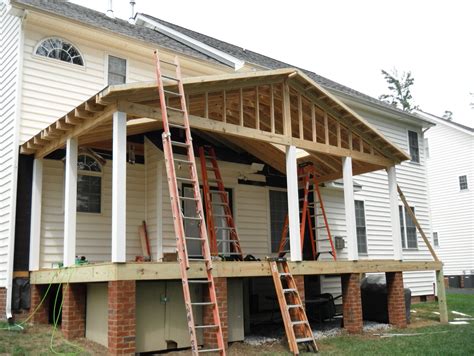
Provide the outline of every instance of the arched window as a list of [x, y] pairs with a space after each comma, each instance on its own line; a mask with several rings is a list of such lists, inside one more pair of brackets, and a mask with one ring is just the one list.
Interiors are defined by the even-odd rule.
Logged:
[[101, 199], [102, 165], [93, 157], [86, 154], [81, 154], [78, 156], [77, 195], [77, 212], [97, 213], [101, 213]]
[[82, 56], [78, 50], [70, 43], [62, 39], [58, 38], [48, 38], [44, 40], [37, 46], [35, 54], [37, 55], [55, 59], [66, 62], [82, 66], [84, 65], [84, 62]]

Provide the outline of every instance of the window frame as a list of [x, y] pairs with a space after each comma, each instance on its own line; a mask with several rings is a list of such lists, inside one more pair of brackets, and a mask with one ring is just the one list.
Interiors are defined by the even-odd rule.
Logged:
[[439, 233], [437, 231], [433, 231], [432, 234], [433, 240], [432, 238], [433, 242], [433, 246], [435, 247], [439, 247]]
[[[410, 162], [412, 163], [419, 164], [422, 162], [421, 161], [420, 140], [418, 132], [413, 130], [407, 130], [407, 137], [408, 149], [410, 156]], [[418, 161], [413, 159], [412, 145], [411, 147], [410, 137], [410, 133], [412, 133], [416, 134], [417, 150]]]
[[[410, 215], [407, 212], [407, 208], [403, 205], [399, 205], [399, 212], [400, 224], [402, 244], [402, 248], [405, 250], [419, 250], [418, 241], [418, 232], [416, 226], [413, 221], [413, 226], [408, 226], [407, 221], [407, 217], [411, 219]], [[415, 237], [416, 247], [408, 246], [408, 228], [414, 229], [415, 233]], [[409, 206], [413, 211], [416, 217], [416, 206]]]
[[[95, 177], [101, 177], [100, 195], [100, 212], [82, 211], [77, 210], [77, 204], [78, 200], [76, 196], [76, 214], [84, 214], [96, 216], [103, 214], [104, 193], [104, 166], [94, 157], [90, 154], [86, 153], [79, 153], [78, 156], [78, 164], [79, 162], [79, 157], [83, 156], [87, 156], [91, 158], [96, 161], [99, 166], [101, 170], [100, 172], [88, 171], [80, 170], [78, 166], [77, 170], [77, 174], [78, 180], [80, 175], [90, 176]], [[77, 189], [79, 186], [79, 181], [77, 184]], [[78, 192], [77, 195], [78, 197]]]
[[[64, 65], [68, 65], [72, 68], [79, 70], [85, 71], [87, 66], [85, 57], [83, 53], [75, 43], [71, 41], [66, 38], [58, 36], [49, 36], [43, 38], [36, 43], [32, 52], [31, 56], [37, 60], [46, 61], [50, 63], [54, 63], [60, 66]], [[57, 58], [53, 58], [43, 55], [37, 54], [37, 51], [42, 44], [49, 39], [57, 39], [67, 43], [74, 47], [79, 54], [81, 58], [83, 63], [82, 65], [62, 60]]]
[[[467, 191], [469, 190], [468, 179], [467, 174], [462, 175], [458, 176], [458, 180], [459, 188], [460, 192]], [[460, 181], [462, 180], [460, 179], [465, 178], [465, 182]], [[463, 184], [465, 184], [465, 188], [463, 188]]]
[[121, 55], [117, 54], [118, 53], [107, 52], [106, 54], [105, 52], [104, 63], [105, 72], [104, 75], [104, 84], [105, 86], [114, 85], [121, 85], [119, 84], [109, 84], [109, 57], [114, 57], [125, 60], [125, 85], [128, 81], [129, 77], [129, 60]]
[[[276, 191], [285, 193], [287, 196], [287, 189], [275, 187], [268, 187], [267, 192], [267, 202], [268, 212], [267, 216], [268, 226], [268, 250], [270, 254], [276, 254], [279, 252], [277, 251], [273, 252], [272, 245], [272, 233], [271, 212], [271, 205], [270, 192], [272, 191]], [[281, 239], [281, 236], [278, 238]], [[288, 206], [287, 209], [288, 211]]]
[[[357, 241], [358, 255], [361, 256], [368, 256], [368, 245], [367, 220], [366, 215], [367, 217], [366, 210], [366, 205], [364, 200], [362, 199], [354, 199], [354, 203], [356, 220], [356, 233]], [[363, 211], [363, 215], [365, 234], [365, 247], [366, 251], [364, 252], [360, 252], [359, 249], [359, 237], [357, 221], [357, 208], [356, 206], [357, 202], [363, 203], [362, 204]]]

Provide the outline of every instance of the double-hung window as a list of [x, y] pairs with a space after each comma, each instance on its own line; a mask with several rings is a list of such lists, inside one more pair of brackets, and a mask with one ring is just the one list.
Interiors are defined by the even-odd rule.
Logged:
[[102, 167], [96, 159], [86, 154], [82, 154], [78, 156], [77, 192], [77, 212], [97, 213], [101, 213], [101, 200], [102, 178]]
[[420, 161], [419, 147], [418, 138], [418, 133], [414, 131], [408, 131], [408, 135], [409, 151], [411, 157], [411, 161], [414, 162], [419, 163]]
[[271, 243], [271, 252], [278, 252], [280, 242], [285, 221], [288, 211], [288, 207], [287, 192], [278, 190], [269, 190], [270, 210], [270, 221]]
[[459, 176], [459, 187], [461, 191], [464, 190], [468, 190], [468, 186], [467, 175], [461, 175], [463, 176]]
[[355, 205], [356, 227], [357, 234], [358, 252], [360, 254], [367, 254], [367, 233], [365, 215], [364, 201], [355, 200]]
[[126, 83], [126, 59], [121, 58], [109, 55], [108, 58], [108, 84], [111, 85], [122, 84]]
[[[417, 235], [416, 226], [413, 220], [405, 207], [399, 205], [400, 223], [402, 246], [404, 248], [417, 248]], [[415, 207], [410, 207], [414, 214], [415, 212]]]

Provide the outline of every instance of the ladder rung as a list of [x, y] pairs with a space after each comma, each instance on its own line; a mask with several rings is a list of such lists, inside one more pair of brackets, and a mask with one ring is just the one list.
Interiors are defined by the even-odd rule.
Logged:
[[297, 290], [294, 288], [289, 288], [287, 289], [283, 289], [283, 292], [286, 293], [290, 293], [295, 292], [296, 294]]
[[310, 337], [306, 337], [308, 338], [297, 338], [296, 341], [298, 343], [309, 342], [311, 342], [309, 341], [314, 342], [314, 338]]
[[183, 200], [187, 200], [198, 201], [199, 199], [193, 197], [189, 197], [179, 196], [179, 198]]
[[176, 179], [180, 181], [189, 182], [195, 182], [196, 180], [191, 178], [181, 177], [177, 176]]
[[174, 158], [174, 161], [177, 162], [187, 164], [191, 164], [194, 162], [187, 160]]
[[182, 113], [184, 113], [184, 110], [177, 108], [168, 106], [166, 107], [168, 111], [169, 110], [170, 110]]
[[288, 307], [286, 308], [291, 309], [298, 308], [302, 308], [302, 305], [298, 304], [291, 304], [286, 306]]
[[197, 284], [207, 284], [211, 282], [210, 280], [188, 280], [188, 283]]
[[185, 237], [186, 240], [206, 240], [200, 237]]
[[226, 206], [228, 205], [227, 203], [219, 202], [211, 202], [212, 205], [222, 206]]
[[292, 321], [291, 324], [294, 325], [298, 325], [309, 324], [308, 321], [302, 320], [300, 321]]
[[216, 328], [219, 326], [216, 324], [210, 324], [206, 325], [195, 325], [195, 328], [198, 329], [212, 328]]
[[160, 60], [160, 63], [164, 63], [170, 65], [172, 65], [176, 67], [178, 66], [176, 63], [167, 61], [165, 60]]
[[332, 239], [327, 238], [325, 239], [317, 239], [317, 241], [328, 241]]
[[241, 243], [237, 240], [217, 240], [217, 243]]
[[163, 90], [164, 93], [166, 94], [175, 96], [179, 97], [183, 96], [179, 93], [167, 90]]
[[200, 217], [192, 217], [184, 216], [183, 214], [182, 218], [187, 220], [191, 220], [200, 221], [203, 219]]
[[191, 302], [190, 304], [194, 306], [202, 306], [213, 305], [216, 303], [212, 302]]
[[180, 79], [167, 75], [162, 74], [162, 77], [165, 78], [169, 80], [173, 80], [179, 82], [180, 80]]
[[279, 275], [281, 277], [291, 276], [291, 273], [284, 272], [280, 272]]
[[182, 130], [186, 129], [186, 126], [178, 124], [173, 123], [169, 123], [167, 124], [171, 127], [179, 128], [180, 129], [184, 129]]
[[188, 261], [194, 261], [205, 262], [207, 261], [203, 258], [189, 258], [188, 256]]
[[223, 350], [220, 348], [215, 348], [213, 349], [204, 349], [198, 350], [198, 353], [205, 353], [218, 352]]
[[176, 146], [183, 147], [188, 147], [191, 145], [185, 142], [173, 141], [171, 139], [170, 143], [171, 141], [171, 144]]

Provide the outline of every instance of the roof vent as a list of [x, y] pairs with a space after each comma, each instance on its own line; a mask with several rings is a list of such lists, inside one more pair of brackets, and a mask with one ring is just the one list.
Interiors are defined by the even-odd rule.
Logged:
[[109, 0], [108, 3], [108, 7], [106, 13], [107, 16], [111, 18], [115, 18], [113, 10], [112, 0]]
[[131, 24], [134, 24], [135, 22], [134, 17], [135, 19], [135, 8], [134, 10], [136, 2], [137, 1], [132, 0], [130, 1], [131, 11], [131, 15], [129, 19], [128, 18], [128, 22]]

